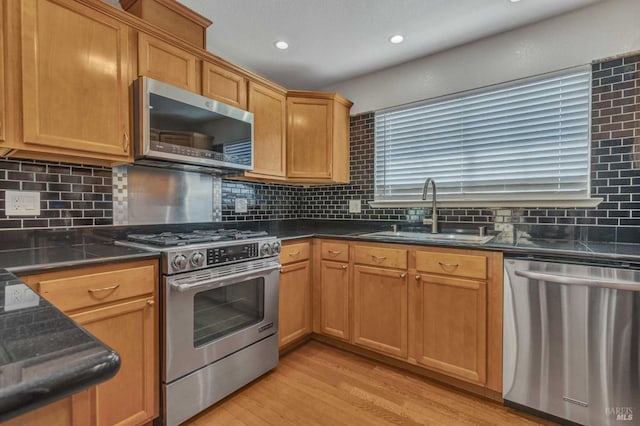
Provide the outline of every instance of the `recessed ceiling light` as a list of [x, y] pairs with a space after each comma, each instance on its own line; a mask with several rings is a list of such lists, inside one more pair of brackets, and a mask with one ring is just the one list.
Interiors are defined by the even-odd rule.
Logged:
[[402, 35], [398, 34], [390, 37], [389, 40], [392, 44], [398, 44], [403, 42], [404, 38]]
[[521, 0], [508, 0], [512, 3], [516, 3], [520, 1]]
[[287, 42], [283, 41], [278, 41], [273, 44], [279, 49], [284, 50], [288, 48], [289, 46]]

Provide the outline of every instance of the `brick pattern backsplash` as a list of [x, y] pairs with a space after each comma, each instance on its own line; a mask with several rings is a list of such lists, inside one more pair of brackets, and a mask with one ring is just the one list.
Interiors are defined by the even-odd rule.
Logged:
[[[37, 161], [0, 159], [0, 229], [17, 228], [68, 227], [107, 225], [112, 224], [112, 168], [106, 168], [42, 162]], [[19, 190], [38, 191], [41, 195], [41, 215], [32, 217], [5, 217], [5, 190]]]
[[[228, 180], [222, 180], [222, 221], [250, 221], [295, 219], [300, 217], [300, 207], [302, 203], [302, 195], [304, 188], [292, 186], [272, 184], [262, 184], [250, 183]], [[236, 198], [247, 199], [247, 213], [235, 213], [235, 202]]]
[[[624, 226], [640, 230], [640, 53], [596, 62], [592, 66], [592, 101], [591, 184], [592, 196], [604, 198], [597, 208], [535, 208], [503, 209], [471, 208], [440, 208], [440, 222], [494, 224], [498, 227], [510, 223], [550, 225], [584, 225], [602, 227]], [[307, 218], [312, 219], [407, 221], [417, 222], [430, 213], [429, 209], [413, 208], [371, 208], [368, 203], [374, 197], [374, 113], [365, 113], [351, 118], [350, 127], [351, 176], [349, 185], [331, 185], [306, 188], [274, 184], [262, 184], [228, 180], [222, 181], [222, 221], [247, 221]], [[22, 161], [0, 158], [0, 229], [17, 228], [110, 225], [112, 221], [111, 169], [34, 161]], [[37, 217], [7, 218], [4, 213], [4, 189], [41, 191], [41, 215]], [[235, 213], [235, 198], [247, 199], [248, 213]], [[351, 199], [361, 199], [361, 213], [348, 213]]]

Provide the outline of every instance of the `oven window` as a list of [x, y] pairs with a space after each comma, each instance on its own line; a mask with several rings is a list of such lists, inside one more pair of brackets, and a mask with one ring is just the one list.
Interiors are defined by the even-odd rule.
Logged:
[[201, 292], [194, 296], [194, 347], [198, 347], [233, 333], [261, 322], [264, 317], [264, 278], [257, 278], [222, 287]]

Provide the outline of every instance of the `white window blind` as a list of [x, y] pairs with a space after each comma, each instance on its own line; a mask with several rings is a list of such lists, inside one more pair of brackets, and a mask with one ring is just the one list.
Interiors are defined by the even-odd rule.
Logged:
[[418, 103], [381, 111], [375, 113], [375, 201], [396, 201], [417, 200], [421, 198], [423, 183], [428, 176], [436, 180], [439, 200], [466, 201], [500, 201], [585, 199], [589, 197], [589, 122], [591, 77], [589, 68], [581, 68], [462, 94], [450, 98]]

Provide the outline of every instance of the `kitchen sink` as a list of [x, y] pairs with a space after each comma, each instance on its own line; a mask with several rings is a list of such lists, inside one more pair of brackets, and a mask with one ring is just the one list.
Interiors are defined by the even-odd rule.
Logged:
[[481, 244], [485, 244], [491, 240], [496, 236], [492, 235], [481, 236], [476, 234], [450, 233], [434, 233], [436, 234], [422, 232], [390, 231], [381, 231], [367, 234], [361, 234], [362, 237], [396, 238], [409, 240], [424, 241], [454, 241]]

